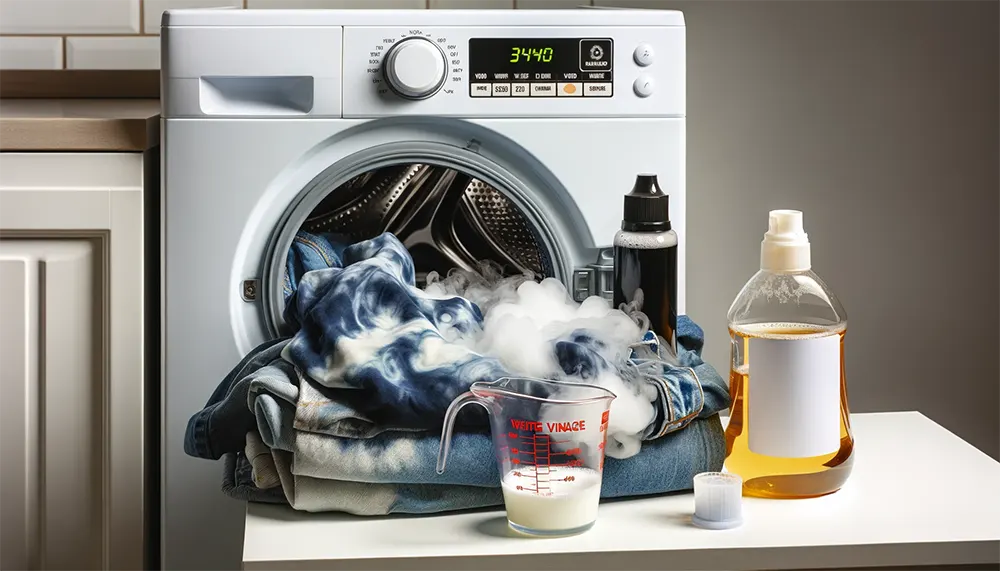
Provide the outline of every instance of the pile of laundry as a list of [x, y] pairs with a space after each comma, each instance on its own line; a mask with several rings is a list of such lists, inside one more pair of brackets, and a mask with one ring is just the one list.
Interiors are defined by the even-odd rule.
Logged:
[[486, 263], [477, 271], [456, 271], [443, 278], [431, 272], [424, 288], [418, 287], [412, 257], [391, 233], [345, 247], [339, 236], [299, 233], [289, 253], [284, 288], [286, 303], [284, 319], [294, 333], [257, 346], [220, 382], [205, 407], [190, 418], [183, 445], [190, 456], [224, 461], [223, 492], [236, 499], [287, 504], [304, 511], [342, 511], [356, 514], [425, 513], [503, 505], [499, 475], [484, 411], [468, 406], [460, 413], [446, 472], [438, 475], [435, 468], [444, 413], [451, 401], [477, 381], [492, 381], [505, 376], [528, 376], [599, 384], [617, 394], [610, 413], [602, 498], [627, 497], [690, 489], [695, 473], [722, 469], [725, 442], [717, 412], [729, 406], [728, 388], [714, 369], [702, 360], [703, 333], [686, 315], [678, 319], [678, 354], [668, 356], [640, 311], [614, 309], [599, 296], [576, 304], [557, 280], [536, 281], [530, 275], [505, 277]]

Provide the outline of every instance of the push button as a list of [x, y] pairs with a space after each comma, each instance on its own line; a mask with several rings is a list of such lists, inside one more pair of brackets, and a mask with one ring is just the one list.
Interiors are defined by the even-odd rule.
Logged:
[[531, 96], [551, 97], [556, 96], [556, 83], [531, 83]]
[[526, 83], [513, 83], [511, 86], [511, 96], [518, 97], [525, 97], [529, 96], [530, 84]]
[[645, 67], [652, 64], [655, 55], [652, 46], [646, 43], [641, 43], [635, 50], [633, 56], [635, 63], [641, 67]]
[[648, 97], [654, 92], [654, 81], [652, 77], [648, 76], [641, 76], [635, 80], [633, 86], [636, 95], [643, 98]]
[[583, 96], [583, 83], [558, 83], [558, 96], [563, 97], [568, 97]]
[[496, 97], [500, 96], [501, 97], [510, 96], [511, 84], [509, 83], [492, 83], [492, 96]]
[[581, 71], [612, 71], [612, 41], [608, 39], [585, 39], [580, 41], [580, 67]]
[[471, 86], [471, 97], [487, 97], [491, 96], [492, 90], [492, 84], [488, 83], [472, 83]]
[[612, 96], [612, 83], [585, 83], [584, 95], [588, 97], [608, 97]]

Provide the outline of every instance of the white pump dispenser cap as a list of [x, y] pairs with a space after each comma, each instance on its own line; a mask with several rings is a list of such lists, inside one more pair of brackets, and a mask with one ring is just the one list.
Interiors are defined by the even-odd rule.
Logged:
[[801, 211], [793, 210], [774, 210], [769, 212], [769, 228], [761, 244], [761, 257], [760, 266], [762, 270], [785, 272], [806, 271], [811, 268], [810, 246], [807, 235], [803, 228], [803, 216]]

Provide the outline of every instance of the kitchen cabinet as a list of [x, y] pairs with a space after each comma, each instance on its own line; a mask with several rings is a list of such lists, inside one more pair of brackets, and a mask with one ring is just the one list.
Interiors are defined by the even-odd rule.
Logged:
[[150, 206], [158, 204], [158, 148], [137, 152], [0, 152], [0, 455], [0, 539], [0, 569], [140, 569], [148, 566], [151, 539], [157, 535], [153, 518], [156, 511], [156, 434], [158, 390], [146, 315], [159, 314], [144, 288], [155, 274], [147, 262], [158, 265], [154, 239], [146, 233], [158, 232]]

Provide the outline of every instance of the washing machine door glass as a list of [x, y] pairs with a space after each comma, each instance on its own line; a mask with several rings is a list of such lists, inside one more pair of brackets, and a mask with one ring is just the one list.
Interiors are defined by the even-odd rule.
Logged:
[[414, 261], [419, 287], [431, 271], [445, 276], [453, 268], [479, 271], [486, 260], [507, 275], [529, 273], [538, 279], [552, 276], [566, 282], [574, 261], [566, 236], [551, 224], [551, 212], [544, 216], [530, 198], [540, 190], [529, 187], [496, 164], [484, 162], [478, 153], [446, 145], [389, 143], [337, 162], [312, 179], [288, 208], [272, 236], [266, 253], [262, 289], [266, 325], [272, 337], [289, 333], [283, 315], [287, 293], [284, 289], [289, 248], [301, 232], [323, 236], [342, 244], [351, 244], [390, 231], [406, 246]]

